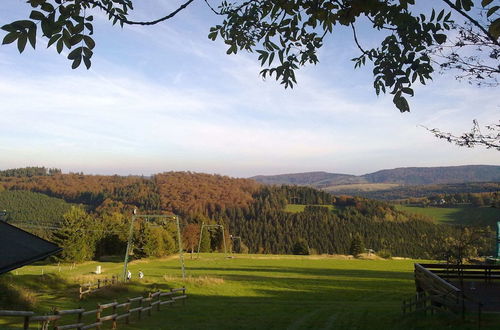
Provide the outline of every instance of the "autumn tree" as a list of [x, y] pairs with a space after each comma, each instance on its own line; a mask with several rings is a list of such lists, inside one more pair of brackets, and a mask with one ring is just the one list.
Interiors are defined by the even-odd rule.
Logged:
[[182, 233], [183, 241], [186, 250], [190, 251], [191, 255], [195, 250], [199, 241], [200, 230], [200, 226], [196, 224], [187, 224]]

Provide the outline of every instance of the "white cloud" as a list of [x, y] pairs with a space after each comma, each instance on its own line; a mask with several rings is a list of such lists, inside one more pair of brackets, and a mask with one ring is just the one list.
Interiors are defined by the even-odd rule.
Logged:
[[[470, 88], [443, 77], [428, 86], [419, 87], [410, 114], [400, 114], [394, 107], [389, 96], [376, 97], [370, 85], [371, 74], [369, 68], [339, 78], [328, 61], [336, 60], [329, 57], [317, 66], [311, 66], [298, 73], [299, 84], [292, 90], [286, 90], [272, 79], [263, 82], [258, 75], [260, 68], [253, 54], [225, 55], [225, 44], [207, 40], [203, 22], [191, 12], [187, 20], [178, 25], [168, 24], [151, 28], [129, 27], [120, 33], [119, 28], [110, 29], [105, 22], [98, 22], [100, 35], [92, 69], [71, 71], [67, 60], [50, 49], [20, 55], [7, 46], [0, 56], [0, 149], [2, 153], [0, 168], [35, 164], [104, 173], [148, 173], [174, 169], [245, 175], [294, 171], [323, 170], [361, 174], [379, 169], [400, 166], [456, 165], [470, 163], [500, 163], [497, 152], [461, 149], [436, 139], [419, 125], [467, 132], [474, 117], [487, 124], [498, 118], [498, 103], [492, 90]], [[144, 12], [137, 17], [148, 17], [148, 13]], [[194, 27], [186, 28], [192, 22]]]

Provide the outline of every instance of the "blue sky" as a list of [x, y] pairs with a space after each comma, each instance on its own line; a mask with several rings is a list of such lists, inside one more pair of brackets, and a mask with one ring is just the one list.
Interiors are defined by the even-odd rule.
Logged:
[[[319, 65], [305, 67], [298, 72], [298, 85], [292, 90], [286, 90], [272, 79], [264, 81], [258, 74], [260, 68], [254, 54], [242, 53], [228, 56], [223, 42], [211, 42], [207, 36], [210, 27], [219, 21], [201, 1], [196, 2], [172, 20], [153, 27], [114, 27], [98, 14], [95, 29], [96, 48], [91, 70], [81, 69], [71, 70], [69, 61], [52, 48], [46, 49], [44, 40], [38, 39], [37, 50], [28, 49], [20, 56], [12, 45], [0, 46], [0, 169], [37, 165], [98, 174], [148, 174], [174, 170], [186, 170], [246, 177], [258, 174], [272, 174], [321, 170], [340, 173], [361, 174], [381, 169], [408, 166], [441, 166], [471, 164], [500, 164], [500, 154], [493, 150], [460, 148], [435, 138], [419, 125], [435, 127], [458, 133], [468, 131], [474, 118], [483, 124], [494, 123], [499, 117], [498, 89], [480, 89], [455, 81], [452, 75], [436, 75], [430, 86], [416, 86], [416, 96], [411, 99], [412, 113], [401, 114], [392, 105], [391, 96], [376, 96], [372, 86], [371, 66], [355, 70], [350, 59], [358, 54], [348, 31], [341, 30], [329, 39], [319, 55]], [[175, 9], [181, 1], [140, 1], [132, 16], [137, 19], [151, 19]], [[20, 0], [8, 0], [0, 6], [0, 25], [29, 16], [30, 7]], [[373, 42], [375, 35], [366, 29], [361, 37], [362, 42]]]

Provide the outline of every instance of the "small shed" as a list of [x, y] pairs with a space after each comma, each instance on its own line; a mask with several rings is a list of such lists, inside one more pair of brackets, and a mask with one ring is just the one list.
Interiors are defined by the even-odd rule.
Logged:
[[57, 245], [3, 221], [0, 221], [0, 274], [7, 272], [46, 258], [63, 250]]

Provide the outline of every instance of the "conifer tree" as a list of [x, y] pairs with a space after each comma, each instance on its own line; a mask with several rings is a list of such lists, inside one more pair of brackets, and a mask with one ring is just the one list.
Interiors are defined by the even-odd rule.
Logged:
[[358, 232], [353, 238], [350, 248], [350, 254], [356, 257], [362, 253], [364, 252], [364, 245], [363, 240], [360, 234]]
[[54, 242], [64, 249], [61, 254], [61, 258], [65, 261], [70, 262], [82, 262], [86, 260], [91, 260], [94, 256], [95, 250], [96, 236], [91, 226], [94, 221], [84, 210], [79, 207], [72, 206], [70, 210], [63, 216], [63, 220], [61, 224], [61, 228], [54, 233]]

